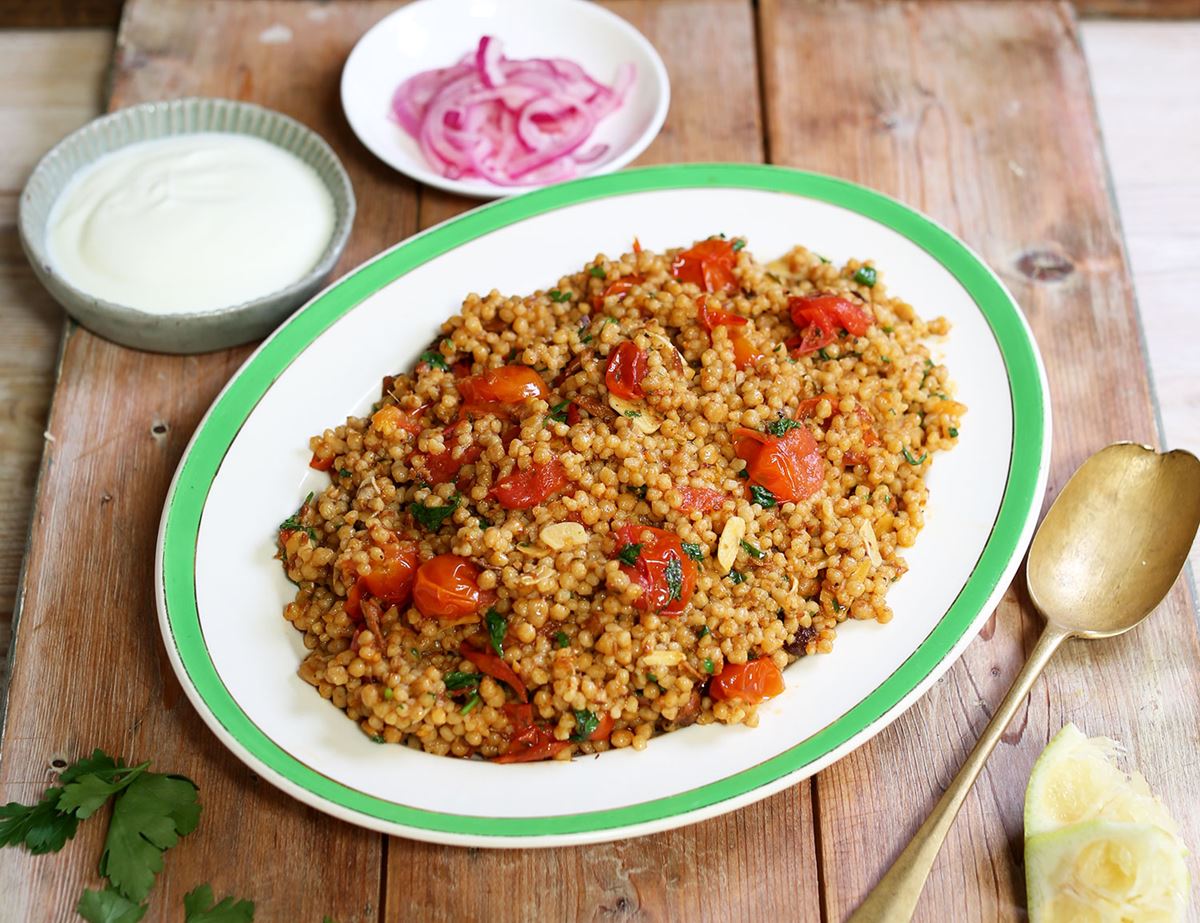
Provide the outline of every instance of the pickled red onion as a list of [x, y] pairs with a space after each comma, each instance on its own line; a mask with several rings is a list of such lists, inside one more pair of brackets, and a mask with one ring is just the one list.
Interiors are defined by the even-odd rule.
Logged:
[[400, 83], [393, 96], [391, 112], [402, 128], [416, 139], [427, 161], [442, 175], [452, 179], [481, 178], [502, 186], [543, 184], [575, 177], [580, 167], [599, 161], [609, 150], [605, 143], [583, 148], [599, 121], [620, 108], [636, 74], [631, 63], [619, 68], [612, 87], [594, 80], [576, 62], [554, 58], [509, 59], [503, 56], [498, 39], [484, 35], [476, 49], [451, 66], [421, 72]]

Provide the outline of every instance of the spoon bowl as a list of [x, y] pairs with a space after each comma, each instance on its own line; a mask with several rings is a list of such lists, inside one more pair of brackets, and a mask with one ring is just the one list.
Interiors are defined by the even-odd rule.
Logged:
[[1180, 449], [1163, 454], [1133, 442], [1111, 445], [1091, 456], [1070, 478], [1039, 527], [1028, 556], [1027, 579], [1031, 600], [1048, 623], [1072, 635], [1093, 639], [1115, 636], [1136, 626], [1162, 601], [1181, 570], [1200, 522], [1200, 459]]

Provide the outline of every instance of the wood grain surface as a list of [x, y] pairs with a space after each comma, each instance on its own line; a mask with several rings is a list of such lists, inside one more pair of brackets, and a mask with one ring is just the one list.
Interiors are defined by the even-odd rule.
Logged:
[[[201, 882], [257, 901], [260, 920], [570, 920], [841, 920], [920, 822], [1005, 690], [1038, 629], [1025, 601], [1012, 592], [964, 657], [911, 711], [872, 742], [815, 779], [726, 817], [641, 840], [548, 851], [480, 851], [389, 840], [310, 811], [247, 772], [210, 734], [183, 697], [160, 648], [151, 588], [154, 537], [167, 483], [197, 419], [248, 349], [188, 358], [138, 354], [74, 329], [67, 338], [38, 498], [0, 772], [0, 801], [35, 797], [47, 780], [49, 760], [100, 745], [197, 779], [206, 811], [199, 830], [171, 852], [147, 919], [178, 919], [182, 894]], [[1002, 276], [1029, 313], [1047, 362], [1057, 414], [1052, 494], [1086, 453], [1118, 437], [1155, 442], [1154, 422], [1129, 283], [1072, 13], [1067, 5], [944, 0], [817, 4], [786, 0], [615, 0], [607, 5], [637, 25], [661, 51], [675, 94], [666, 128], [641, 161], [770, 159], [862, 180], [925, 210], [966, 238]], [[1179, 587], [1163, 610], [1127, 641], [1069, 648], [1039, 686], [971, 796], [933, 875], [918, 920], [1009, 920], [1023, 917], [1020, 804], [1029, 765], [1045, 741], [1065, 720], [1125, 739], [1197, 844], [1200, 816], [1191, 801], [1200, 768], [1179, 758], [1197, 739], [1197, 640], [1190, 602]], [[376, 162], [349, 134], [336, 101], [338, 72], [353, 41], [396, 3], [350, 0], [329, 4], [299, 0], [130, 0], [120, 34], [112, 106], [191, 93], [236, 96], [281, 109], [320, 131], [338, 151], [353, 178], [361, 210], [339, 273], [391, 243], [473, 203], [417, 187]], [[0, 919], [66, 919], [83, 886], [93, 886], [102, 826], [93, 823], [55, 860], [0, 853]], [[828, 64], [848, 36], [874, 37], [852, 68]], [[259, 40], [278, 25], [292, 33], [286, 45]]]

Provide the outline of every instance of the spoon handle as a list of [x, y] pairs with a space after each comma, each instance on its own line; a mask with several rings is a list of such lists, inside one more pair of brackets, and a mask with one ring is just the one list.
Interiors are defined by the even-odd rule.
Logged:
[[1055, 626], [1047, 625], [1027, 661], [965, 762], [919, 830], [856, 912], [849, 918], [848, 923], [907, 923], [912, 917], [926, 879], [946, 835], [967, 794], [991, 752], [1021, 703], [1053, 654], [1071, 633]]

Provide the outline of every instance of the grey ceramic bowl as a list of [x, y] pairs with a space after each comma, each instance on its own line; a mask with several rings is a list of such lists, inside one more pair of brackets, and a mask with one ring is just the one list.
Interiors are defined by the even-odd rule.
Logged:
[[[39, 161], [20, 199], [19, 229], [22, 244], [38, 278], [70, 315], [93, 331], [122, 345], [168, 353], [197, 353], [227, 347], [263, 337], [319, 290], [343, 251], [357, 209], [350, 180], [334, 152], [320, 136], [288, 116], [248, 103], [212, 98], [191, 98], [132, 106], [97, 119], [65, 138]], [[289, 152], [314, 169], [332, 194], [336, 212], [332, 237], [314, 268], [290, 286], [249, 301], [199, 312], [161, 315], [104, 300], [76, 288], [55, 271], [48, 258], [46, 244], [47, 220], [54, 202], [75, 173], [110, 152], [136, 142], [199, 132], [224, 132], [257, 136]]]

